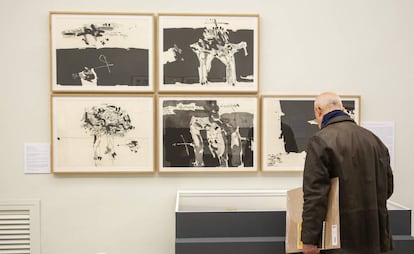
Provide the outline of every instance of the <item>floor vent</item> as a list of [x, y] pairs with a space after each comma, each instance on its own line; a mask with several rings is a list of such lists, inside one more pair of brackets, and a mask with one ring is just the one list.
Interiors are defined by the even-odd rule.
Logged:
[[36, 200], [24, 201], [19, 200], [5, 201], [0, 200], [0, 254], [40, 254], [40, 201]]

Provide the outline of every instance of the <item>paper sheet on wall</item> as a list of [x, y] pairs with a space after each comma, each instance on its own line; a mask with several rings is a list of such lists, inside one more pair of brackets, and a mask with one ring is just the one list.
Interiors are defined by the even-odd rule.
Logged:
[[50, 144], [46, 143], [25, 143], [24, 146], [24, 174], [35, 174], [50, 173]]
[[394, 161], [395, 157], [394, 156], [394, 145], [395, 127], [394, 122], [363, 122], [362, 125], [365, 128], [371, 131], [379, 137], [386, 146], [388, 148], [390, 156], [391, 166], [394, 171], [394, 165], [395, 167]]

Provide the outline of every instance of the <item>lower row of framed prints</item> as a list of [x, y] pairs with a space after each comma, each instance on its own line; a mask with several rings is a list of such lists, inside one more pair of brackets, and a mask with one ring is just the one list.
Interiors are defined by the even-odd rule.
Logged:
[[[235, 96], [211, 95], [166, 95], [155, 97], [151, 95], [117, 94], [99, 95], [77, 94], [51, 94], [51, 161], [53, 173], [153, 173], [157, 167], [160, 173], [167, 172], [185, 173], [190, 172], [255, 172], [259, 170], [260, 160], [262, 171], [301, 171], [303, 167], [305, 145], [309, 137], [318, 130], [313, 121], [313, 96], [262, 96], [262, 105], [260, 109], [258, 96], [252, 95]], [[360, 97], [355, 96], [344, 99], [344, 107], [359, 122], [359, 113]], [[262, 151], [260, 156], [258, 144], [260, 128], [261, 129]]]

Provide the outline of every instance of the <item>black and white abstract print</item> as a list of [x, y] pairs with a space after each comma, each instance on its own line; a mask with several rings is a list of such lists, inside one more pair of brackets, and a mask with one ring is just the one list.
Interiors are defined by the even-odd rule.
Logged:
[[172, 90], [185, 88], [207, 90], [232, 90], [255, 89], [257, 85], [257, 33], [258, 25], [256, 17], [218, 17], [198, 16], [188, 17], [160, 16], [160, 41], [162, 50], [160, 60], [160, 80], [162, 84], [161, 89]]
[[153, 82], [151, 77], [153, 32], [152, 16], [126, 15], [98, 15], [52, 14], [51, 22], [52, 32], [52, 77], [55, 90], [114, 90], [119, 89], [132, 90], [149, 89]]
[[180, 170], [185, 171], [197, 170], [202, 171], [216, 170], [239, 171], [253, 170], [256, 165], [256, 153], [255, 144], [256, 140], [257, 103], [256, 99], [222, 98], [171, 98], [165, 97], [160, 103], [162, 118], [161, 138], [162, 144], [162, 157], [160, 162], [163, 170], [168, 171]]
[[153, 97], [91, 97], [81, 96], [77, 97], [67, 96], [53, 96], [53, 158], [54, 172], [103, 172], [110, 171], [119, 172], [130, 171], [145, 172], [153, 170], [153, 142], [154, 138], [153, 113]]
[[[288, 170], [299, 171], [303, 170], [304, 163], [306, 155], [306, 149], [309, 138], [319, 130], [314, 113], [314, 98], [279, 98], [265, 97], [263, 100], [263, 143], [262, 164], [264, 170]], [[358, 112], [359, 106], [359, 102], [354, 99], [343, 99], [343, 105], [346, 112], [358, 123], [359, 116]]]

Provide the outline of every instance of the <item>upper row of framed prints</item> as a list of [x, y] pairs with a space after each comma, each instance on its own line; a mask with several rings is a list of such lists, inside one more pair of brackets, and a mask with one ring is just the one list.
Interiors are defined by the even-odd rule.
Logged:
[[[158, 14], [156, 19], [156, 14], [132, 13], [93, 13], [71, 12], [49, 12], [51, 80], [51, 92], [108, 92], [112, 93], [125, 92], [155, 92], [238, 93], [257, 93], [259, 89], [259, 15], [255, 14]], [[154, 28], [157, 21], [157, 29]]]
[[[305, 160], [307, 141], [319, 129], [314, 119], [314, 96], [286, 96], [262, 95], [260, 101], [258, 95], [185, 95], [115, 94], [51, 94], [51, 164], [53, 173], [143, 173], [154, 172], [156, 167], [160, 173], [221, 172], [255, 172], [260, 170], [266, 172], [302, 171]], [[360, 122], [360, 96], [342, 96], [343, 105], [349, 115], [358, 123]]]

